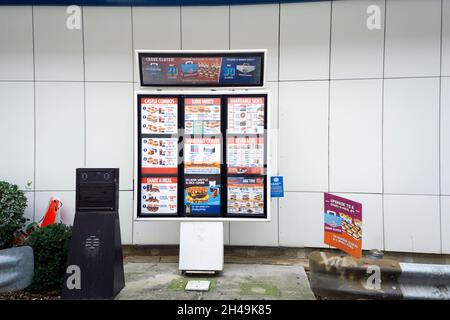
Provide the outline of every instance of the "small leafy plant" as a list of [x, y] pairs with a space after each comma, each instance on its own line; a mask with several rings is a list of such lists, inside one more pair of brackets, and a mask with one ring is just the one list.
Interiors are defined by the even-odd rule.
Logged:
[[14, 240], [14, 234], [17, 230], [21, 229], [26, 221], [24, 217], [24, 212], [27, 206], [27, 199], [23, 191], [16, 185], [4, 181], [0, 181], [0, 249], [12, 247]]
[[46, 226], [33, 232], [25, 244], [31, 246], [34, 252], [34, 261], [35, 267], [33, 281], [29, 289], [32, 291], [38, 291], [56, 289], [60, 289], [63, 283], [67, 258], [72, 231], [70, 226], [59, 223]]

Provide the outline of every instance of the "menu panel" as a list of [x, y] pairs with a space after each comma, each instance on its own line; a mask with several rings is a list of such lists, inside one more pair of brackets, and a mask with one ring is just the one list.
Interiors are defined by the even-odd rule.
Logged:
[[149, 177], [141, 179], [141, 209], [144, 214], [166, 214], [177, 215], [177, 177]]
[[176, 134], [178, 129], [177, 126], [178, 98], [141, 98], [141, 132], [145, 134]]
[[184, 146], [184, 172], [187, 174], [220, 174], [221, 152], [221, 146], [219, 138], [186, 138]]
[[142, 174], [176, 174], [177, 172], [178, 159], [177, 154], [177, 146], [178, 138], [142, 138]]
[[264, 214], [264, 179], [261, 177], [228, 177], [228, 204], [227, 202], [228, 209], [228, 213], [233, 214]]
[[264, 133], [265, 123], [265, 116], [264, 112], [265, 108], [265, 101], [264, 97], [230, 97], [227, 99], [228, 121], [228, 127], [227, 132], [233, 134], [243, 134], [256, 133], [260, 134]]
[[221, 122], [220, 106], [221, 102], [221, 98], [185, 98], [185, 134], [220, 134], [221, 130], [220, 126]]
[[185, 188], [184, 197], [185, 213], [187, 216], [192, 215], [220, 214], [220, 197], [221, 191], [220, 180], [220, 176], [197, 176], [193, 177], [185, 177]]
[[248, 136], [244, 137], [227, 137], [227, 156], [228, 174], [263, 174], [264, 156], [264, 138], [260, 137], [251, 137]]

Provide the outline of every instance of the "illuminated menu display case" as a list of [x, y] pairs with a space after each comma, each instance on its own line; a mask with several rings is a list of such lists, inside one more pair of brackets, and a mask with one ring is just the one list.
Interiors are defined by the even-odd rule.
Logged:
[[268, 91], [259, 90], [252, 92], [223, 91], [219, 92], [184, 91], [158, 92], [136, 92], [135, 161], [135, 215], [137, 219], [175, 219], [184, 220], [195, 219], [218, 220], [270, 220], [270, 182], [268, 178], [269, 127]]

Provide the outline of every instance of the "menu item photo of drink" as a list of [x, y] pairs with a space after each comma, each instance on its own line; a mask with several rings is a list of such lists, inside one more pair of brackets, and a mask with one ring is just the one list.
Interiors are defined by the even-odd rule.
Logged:
[[176, 134], [178, 130], [177, 114], [178, 110], [178, 98], [141, 98], [141, 133], [146, 134]]
[[141, 178], [141, 212], [145, 214], [170, 214], [172, 215], [177, 214], [177, 177], [153, 177], [149, 178]]
[[185, 134], [219, 134], [220, 132], [221, 119], [220, 106], [221, 101], [220, 98], [185, 98]]

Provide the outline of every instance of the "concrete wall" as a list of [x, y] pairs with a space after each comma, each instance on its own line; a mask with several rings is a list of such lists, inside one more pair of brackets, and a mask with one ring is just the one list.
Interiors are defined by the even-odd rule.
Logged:
[[[37, 220], [43, 216], [51, 195], [60, 197], [64, 204], [62, 220], [68, 224], [73, 220], [74, 198], [74, 171], [76, 167], [121, 167], [120, 210], [123, 242], [127, 244], [177, 244], [179, 239], [178, 222], [134, 222], [132, 216], [133, 180], [133, 91], [137, 86], [137, 75], [133, 59], [133, 49], [223, 49], [268, 48], [267, 86], [272, 92], [272, 128], [279, 128], [271, 152], [273, 171], [285, 176], [286, 198], [272, 201], [273, 220], [269, 223], [225, 223], [225, 243], [236, 245], [294, 246], [322, 247], [323, 191], [330, 191], [363, 203], [364, 225], [364, 247], [409, 252], [450, 253], [450, 0], [341, 0], [343, 1], [244, 6], [192, 7], [83, 7], [81, 30], [70, 30], [65, 27], [67, 16], [65, 7], [0, 7], [0, 179], [16, 183], [26, 190], [29, 201], [28, 216]], [[366, 25], [368, 5], [378, 5], [381, 13], [381, 30], [369, 30]], [[31, 188], [26, 188], [27, 181], [32, 181]]]

